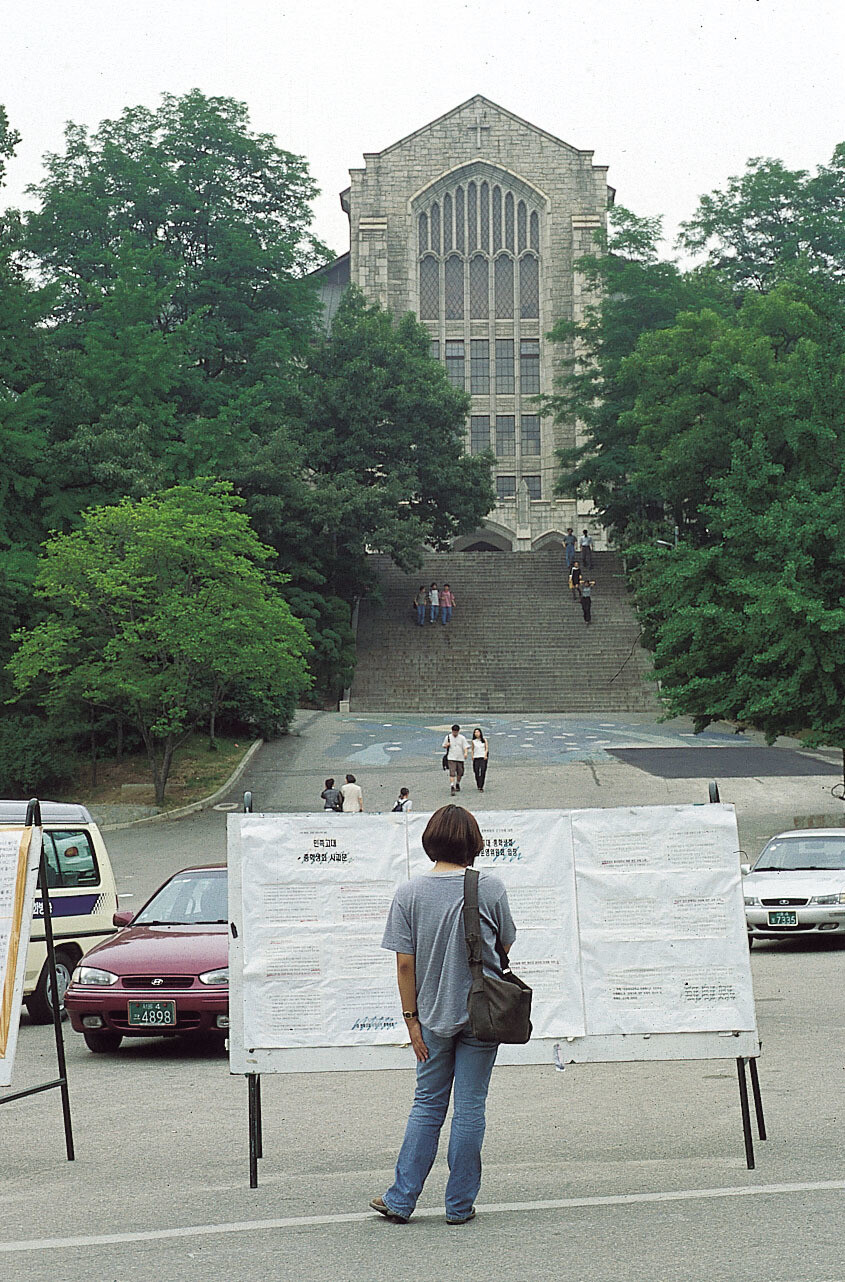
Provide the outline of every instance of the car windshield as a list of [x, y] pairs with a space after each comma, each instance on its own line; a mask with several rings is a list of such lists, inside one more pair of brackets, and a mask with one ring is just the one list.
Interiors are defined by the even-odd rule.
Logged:
[[826, 837], [820, 836], [792, 837], [773, 840], [765, 847], [752, 871], [785, 871], [818, 870], [832, 871], [845, 869], [845, 837]]
[[222, 923], [228, 921], [227, 888], [227, 877], [224, 869], [191, 871], [176, 875], [159, 890], [133, 920], [132, 925], [153, 925], [204, 924]]

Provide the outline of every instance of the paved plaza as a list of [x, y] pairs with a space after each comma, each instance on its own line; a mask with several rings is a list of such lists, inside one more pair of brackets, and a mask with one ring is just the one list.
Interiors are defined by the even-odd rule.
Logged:
[[[825, 940], [755, 946], [752, 963], [762, 1048], [760, 1075], [770, 1139], [756, 1145], [757, 1170], [746, 1171], [734, 1061], [498, 1068], [490, 1091], [484, 1182], [476, 1221], [460, 1230], [446, 1227], [441, 1210], [446, 1158], [441, 1151], [412, 1224], [394, 1226], [367, 1212], [367, 1200], [388, 1186], [413, 1087], [413, 1066], [397, 1071], [277, 1076], [264, 1080], [265, 1152], [258, 1191], [248, 1190], [246, 1084], [228, 1075], [226, 1058], [174, 1042], [126, 1043], [117, 1056], [91, 1056], [78, 1035], [66, 1032], [78, 1161], [65, 1163], [56, 1092], [8, 1105], [0, 1113], [0, 1274], [14, 1282], [194, 1280], [371, 1282], [418, 1274], [486, 1281], [493, 1274], [530, 1280], [724, 1282], [755, 1277], [771, 1282], [839, 1282], [845, 1275], [839, 1242], [845, 1195], [839, 1124], [845, 1057], [845, 951]], [[492, 745], [488, 790], [480, 797], [469, 779], [461, 796], [480, 816], [490, 809], [707, 801], [707, 777], [664, 777], [617, 757], [626, 750], [729, 753], [746, 751], [746, 740], [721, 727], [696, 738], [685, 724], [550, 716], [482, 720]], [[417, 811], [449, 800], [438, 747], [453, 714], [439, 718], [303, 713], [292, 735], [261, 749], [225, 805], [236, 806], [244, 787], [265, 810], [317, 809], [325, 775], [357, 774], [369, 809], [388, 809], [401, 784], [411, 787]], [[833, 754], [808, 754], [819, 774], [778, 774], [793, 745], [768, 749], [750, 735], [747, 748], [759, 772], [771, 753], [772, 773], [720, 779], [723, 799], [737, 804], [742, 841], [754, 854], [765, 837], [803, 813], [841, 822], [842, 805], [830, 793], [838, 772]], [[192, 861], [224, 858], [225, 810], [211, 810], [182, 820], [141, 825], [108, 835], [124, 905], [132, 908], [169, 872]], [[15, 1086], [43, 1081], [52, 1074], [51, 1031], [23, 1023]]]

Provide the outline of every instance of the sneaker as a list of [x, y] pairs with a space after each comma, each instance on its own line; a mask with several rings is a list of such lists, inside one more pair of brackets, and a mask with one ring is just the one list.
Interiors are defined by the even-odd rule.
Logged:
[[456, 788], [453, 784], [451, 787], [451, 795], [454, 796], [456, 792]]
[[456, 791], [460, 791], [460, 785], [459, 783], [455, 785]]
[[476, 1217], [476, 1210], [473, 1206], [467, 1216], [458, 1219], [454, 1218], [446, 1217], [446, 1221], [448, 1225], [457, 1226], [466, 1224]]
[[[369, 1207], [377, 1212], [392, 1222], [404, 1224], [408, 1224], [408, 1217], [404, 1216], [392, 1211], [384, 1201], [382, 1197], [375, 1197], [369, 1201]], [[472, 1214], [475, 1214], [474, 1208]]]

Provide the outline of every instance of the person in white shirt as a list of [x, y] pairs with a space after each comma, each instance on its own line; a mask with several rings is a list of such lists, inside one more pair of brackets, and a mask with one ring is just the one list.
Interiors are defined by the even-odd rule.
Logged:
[[412, 808], [412, 801], [407, 787], [401, 787], [397, 800], [393, 807], [393, 812], [409, 812]]
[[580, 539], [581, 563], [584, 569], [591, 568], [592, 562], [592, 539], [587, 529], [585, 529]]
[[478, 790], [483, 793], [489, 756], [489, 746], [480, 727], [475, 727], [471, 741], [472, 757], [472, 765]]
[[363, 812], [364, 808], [363, 803], [362, 789], [357, 784], [354, 774], [347, 774], [345, 783], [340, 790], [343, 796], [343, 809], [344, 813], [355, 812]]
[[430, 585], [429, 594], [430, 616], [430, 623], [433, 624], [437, 621], [439, 610], [439, 591], [435, 582]]
[[461, 733], [459, 724], [454, 724], [451, 729], [451, 733], [445, 737], [442, 746], [446, 753], [451, 790], [451, 796], [460, 790], [460, 782], [464, 772], [464, 765], [469, 749], [469, 743]]

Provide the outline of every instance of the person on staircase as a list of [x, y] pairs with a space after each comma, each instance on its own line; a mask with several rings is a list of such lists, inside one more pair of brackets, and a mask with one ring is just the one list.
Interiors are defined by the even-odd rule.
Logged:
[[573, 602], [580, 599], [582, 575], [579, 563], [576, 559], [572, 566], [569, 577], [569, 585]]
[[444, 626], [449, 623], [456, 603], [454, 596], [448, 584], [444, 584], [443, 589], [439, 592], [439, 597], [441, 616], [441, 622]]
[[582, 579], [580, 587], [581, 595], [581, 603], [582, 611], [585, 623], [589, 625], [591, 622], [591, 613], [592, 589], [596, 584], [594, 580]]
[[432, 582], [429, 591], [430, 613], [430, 624], [436, 623], [439, 610], [440, 596], [436, 582]]
[[469, 743], [460, 732], [460, 726], [456, 723], [451, 728], [451, 733], [446, 735], [441, 746], [446, 753], [450, 782], [451, 796], [460, 790], [460, 782], [464, 772], [464, 764], [469, 751]]
[[420, 627], [425, 625], [427, 608], [429, 601], [428, 592], [425, 585], [421, 585], [418, 592], [414, 598], [413, 603], [416, 610], [417, 618], [417, 623]]
[[564, 541], [566, 565], [567, 571], [571, 571], [572, 565], [575, 559], [576, 553], [576, 538], [572, 527], [568, 527]]
[[581, 562], [585, 570], [591, 568], [592, 564], [592, 539], [587, 529], [584, 529], [583, 533], [580, 539], [580, 544]]
[[485, 783], [489, 754], [489, 746], [480, 727], [476, 727], [473, 731], [471, 743], [472, 755], [472, 764], [478, 791], [483, 793]]

